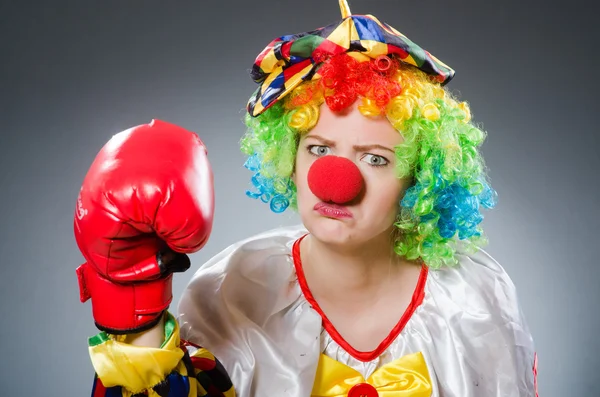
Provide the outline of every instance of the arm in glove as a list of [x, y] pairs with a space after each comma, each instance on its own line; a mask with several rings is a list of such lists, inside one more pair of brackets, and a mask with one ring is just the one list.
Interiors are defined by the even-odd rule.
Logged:
[[94, 318], [98, 329], [114, 334], [121, 334], [139, 332], [156, 325], [172, 300], [172, 273], [187, 270], [190, 264], [186, 254], [196, 252], [204, 246], [211, 232], [214, 209], [213, 175], [204, 145], [196, 134], [170, 123], [154, 120], [149, 124], [137, 126], [117, 134], [101, 149], [85, 177], [77, 202], [74, 223], [76, 241], [87, 262], [77, 269], [80, 288], [80, 298], [83, 302], [91, 298]]

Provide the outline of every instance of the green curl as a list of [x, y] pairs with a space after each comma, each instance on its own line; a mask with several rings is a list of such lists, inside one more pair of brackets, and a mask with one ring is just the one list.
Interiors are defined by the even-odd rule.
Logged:
[[[421, 260], [431, 268], [457, 265], [456, 251], [460, 249], [468, 253], [474, 252], [480, 247], [487, 245], [488, 241], [480, 225], [483, 218], [481, 207], [491, 209], [496, 205], [497, 193], [490, 186], [485, 170], [485, 163], [478, 149], [486, 138], [486, 133], [467, 120], [465, 112], [457, 107], [456, 101], [430, 98], [438, 109], [441, 116], [435, 120], [426, 118], [419, 108], [415, 108], [410, 118], [401, 123], [400, 131], [405, 141], [395, 148], [396, 162], [395, 172], [399, 178], [411, 177], [413, 181], [399, 204], [398, 216], [394, 224], [397, 229], [394, 249], [397, 254], [411, 260]], [[259, 193], [247, 195], [271, 202], [272, 210], [274, 200], [284, 200], [292, 209], [297, 210], [297, 200], [296, 187], [292, 180], [300, 133], [288, 125], [294, 111], [285, 108], [285, 98], [256, 117], [246, 116], [247, 131], [241, 141], [241, 151], [256, 162], [250, 169], [254, 171], [253, 182]]]

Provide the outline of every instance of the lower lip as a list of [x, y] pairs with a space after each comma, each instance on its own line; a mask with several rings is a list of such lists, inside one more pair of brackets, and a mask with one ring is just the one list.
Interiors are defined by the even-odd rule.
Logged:
[[317, 204], [314, 209], [320, 214], [326, 217], [338, 219], [345, 218], [352, 218], [352, 214], [351, 214], [346, 210], [335, 207], [330, 205], [324, 204]]

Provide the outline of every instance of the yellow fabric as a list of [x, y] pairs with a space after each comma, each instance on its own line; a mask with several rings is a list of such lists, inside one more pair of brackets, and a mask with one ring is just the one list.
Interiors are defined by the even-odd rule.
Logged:
[[359, 52], [350, 52], [346, 54], [348, 55], [360, 62], [365, 62], [370, 61], [371, 58], [370, 57]]
[[153, 348], [129, 345], [111, 338], [98, 345], [88, 347], [92, 363], [97, 374], [105, 387], [122, 386], [133, 393], [141, 392], [161, 382], [170, 373], [177, 368], [180, 374], [188, 375], [184, 364], [179, 365], [184, 353], [179, 347], [180, 341], [179, 326], [175, 320], [175, 327], [169, 338], [165, 342], [161, 348]]
[[351, 15], [352, 15], [348, 4], [346, 0], [339, 0], [339, 4], [341, 12], [342, 18], [345, 18]]
[[380, 397], [427, 397], [431, 396], [432, 389], [430, 375], [425, 361], [421, 352], [417, 352], [400, 358], [385, 365], [374, 372], [367, 380], [356, 370], [321, 353], [317, 371], [317, 374], [311, 395], [313, 397], [346, 397], [353, 386], [362, 383], [368, 383], [376, 389]]
[[381, 55], [384, 55], [388, 53], [388, 44], [384, 43], [374, 40], [361, 40], [361, 44], [366, 50], [366, 51], [371, 57], [375, 58]]
[[[356, 41], [360, 40], [355, 24], [353, 23], [351, 19], [346, 19], [328, 36], [328, 40], [344, 48], [348, 49], [351, 41]], [[347, 38], [350, 37], [350, 40]]]

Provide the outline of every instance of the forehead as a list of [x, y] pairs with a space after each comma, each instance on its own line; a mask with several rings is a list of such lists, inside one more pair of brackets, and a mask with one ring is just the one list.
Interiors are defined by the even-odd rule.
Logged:
[[397, 145], [403, 142], [402, 135], [394, 128], [385, 116], [371, 117], [364, 116], [358, 109], [361, 100], [357, 100], [354, 104], [341, 112], [334, 112], [325, 104], [321, 105], [319, 119], [316, 125], [307, 135], [317, 135], [330, 140], [343, 143], [347, 142], [353, 144], [374, 144]]

